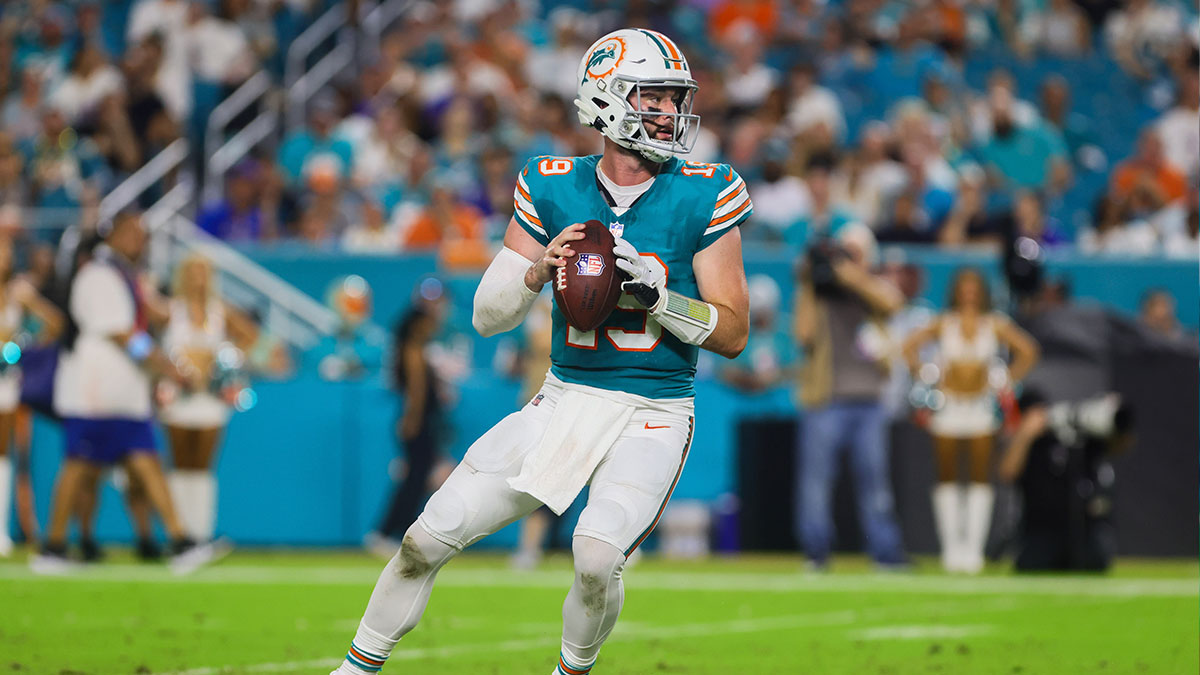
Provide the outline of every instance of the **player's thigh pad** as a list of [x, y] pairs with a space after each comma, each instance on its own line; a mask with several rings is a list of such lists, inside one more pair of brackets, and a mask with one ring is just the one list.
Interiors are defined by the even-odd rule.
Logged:
[[593, 475], [589, 490], [588, 502], [580, 517], [575, 533], [609, 543], [629, 555], [652, 530], [657, 523], [682, 472], [691, 438], [692, 422], [690, 418], [670, 420], [668, 428], [661, 428], [667, 421], [659, 419], [652, 429], [645, 429], [643, 420], [636, 414], [626, 434], [621, 437]]
[[508, 416], [478, 439], [440, 489], [431, 496], [417, 522], [431, 535], [448, 545], [461, 549], [527, 514], [541, 504], [535, 499], [508, 486], [507, 479], [518, 474], [524, 456], [540, 439], [548, 414], [538, 407], [528, 405], [521, 410]]

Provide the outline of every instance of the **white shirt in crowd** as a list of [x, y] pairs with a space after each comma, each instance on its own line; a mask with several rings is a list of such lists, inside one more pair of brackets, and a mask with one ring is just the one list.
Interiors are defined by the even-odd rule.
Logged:
[[725, 73], [726, 86], [726, 96], [733, 105], [744, 108], [754, 107], [763, 103], [780, 78], [776, 70], [760, 62], [752, 65], [745, 73], [731, 66]]
[[190, 113], [192, 102], [192, 88], [191, 75], [188, 59], [187, 19], [190, 3], [186, 0], [140, 0], [132, 7], [127, 28], [127, 38], [135, 44], [157, 32], [163, 35], [163, 62], [156, 76], [155, 89], [174, 119], [185, 119]]
[[91, 419], [129, 419], [148, 420], [152, 415], [150, 379], [140, 366], [110, 337], [132, 330], [136, 323], [136, 302], [131, 290], [119, 271], [109, 263], [95, 260], [84, 265], [72, 284], [69, 311], [79, 330], [73, 350], [62, 352], [55, 380], [54, 407], [61, 416]]
[[186, 32], [194, 72], [200, 80], [217, 83], [232, 83], [243, 80], [254, 71], [254, 56], [249, 43], [242, 29], [235, 23], [208, 16], [188, 27]]
[[1176, 106], [1164, 114], [1157, 123], [1157, 131], [1162, 140], [1164, 153], [1169, 162], [1189, 176], [1200, 174], [1200, 110], [1180, 106]]
[[781, 236], [795, 222], [811, 211], [811, 197], [807, 186], [801, 178], [793, 175], [784, 175], [774, 182], [758, 181], [752, 186], [751, 191], [755, 199], [755, 209], [754, 218], [756, 222], [772, 229], [776, 235]]
[[803, 133], [820, 124], [827, 126], [835, 140], [843, 139], [846, 130], [842, 108], [835, 94], [827, 88], [814, 85], [801, 95], [792, 100], [787, 117], [788, 124], [794, 133]]
[[84, 115], [95, 110], [106, 97], [123, 90], [123, 77], [117, 69], [110, 65], [103, 65], [85, 79], [73, 74], [67, 76], [51, 94], [49, 98], [50, 105], [63, 112], [69, 123], [76, 123]]

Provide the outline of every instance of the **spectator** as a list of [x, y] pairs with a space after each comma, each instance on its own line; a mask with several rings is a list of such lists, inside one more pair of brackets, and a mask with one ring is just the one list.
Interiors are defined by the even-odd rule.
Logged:
[[1168, 3], [1155, 0], [1126, 0], [1123, 7], [1109, 15], [1104, 28], [1105, 40], [1116, 62], [1129, 74], [1144, 80], [1154, 76], [1160, 64], [1185, 38], [1183, 17], [1177, 8]]
[[1080, 251], [1090, 254], [1148, 255], [1157, 249], [1157, 236], [1152, 226], [1144, 221], [1133, 221], [1127, 222], [1124, 218], [1126, 210], [1121, 202], [1110, 195], [1103, 195], [1097, 202], [1094, 212], [1093, 227], [1081, 233], [1078, 239]]
[[763, 62], [762, 41], [759, 33], [745, 24], [730, 30], [726, 50], [729, 54], [729, 60], [725, 72], [725, 95], [732, 107], [734, 114], [747, 113], [755, 109], [762, 104], [779, 80], [779, 73]]
[[769, 391], [783, 384], [788, 378], [795, 358], [794, 354], [793, 339], [778, 322], [781, 299], [781, 291], [778, 284], [770, 277], [762, 274], [756, 274], [747, 279], [750, 302], [750, 331], [746, 347], [736, 359], [724, 363], [718, 374], [722, 382], [743, 394], [754, 395]]
[[709, 27], [711, 39], [720, 41], [728, 37], [732, 31], [751, 29], [761, 36], [764, 43], [769, 41], [777, 28], [779, 16], [776, 3], [765, 0], [722, 0], [714, 7], [709, 16]]
[[866, 226], [856, 225], [844, 228], [837, 238], [847, 255], [843, 256], [826, 249], [810, 256], [802, 274], [797, 300], [794, 329], [807, 358], [800, 379], [800, 398], [805, 410], [800, 439], [797, 523], [804, 550], [817, 570], [826, 568], [834, 536], [831, 511], [832, 492], [843, 448], [850, 453], [866, 550], [879, 565], [887, 567], [905, 563], [896, 523], [889, 477], [886, 414], [881, 400], [890, 370], [890, 352], [886, 347], [884, 321], [904, 304], [900, 291], [870, 271], [875, 240]]
[[138, 0], [131, 10], [127, 27], [127, 39], [132, 44], [148, 42], [159, 52], [154, 60], [158, 65], [155, 74], [155, 87], [174, 119], [181, 122], [190, 114], [192, 103], [192, 83], [186, 34], [188, 22], [190, 0]]
[[807, 186], [802, 178], [786, 173], [785, 163], [790, 155], [788, 144], [777, 140], [768, 143], [764, 152], [764, 161], [761, 180], [754, 182], [750, 189], [756, 200], [756, 210], [751, 221], [752, 227], [744, 228], [747, 238], [776, 242], [783, 241], [786, 232], [812, 209], [811, 200]]
[[207, 11], [204, 3], [192, 2], [189, 7], [184, 35], [188, 45], [189, 63], [198, 81], [224, 85], [227, 93], [250, 76], [257, 67], [256, 56], [247, 37], [235, 20], [235, 9], [228, 0], [221, 0], [220, 11], [215, 15]]
[[13, 138], [7, 133], [0, 131], [0, 205], [21, 205], [27, 203], [28, 195], [28, 190], [22, 174], [25, 162], [24, 158], [17, 148]]
[[353, 184], [358, 188], [402, 192], [410, 183], [410, 168], [414, 157], [422, 145], [421, 141], [411, 129], [410, 116], [404, 100], [379, 104], [373, 115], [363, 114], [354, 115], [338, 126], [334, 136], [351, 144], [354, 165], [352, 175]]
[[564, 67], [564, 64], [576, 64], [580, 62], [588, 46], [585, 36], [589, 34], [588, 17], [578, 10], [568, 7], [559, 7], [550, 11], [548, 18], [553, 34], [553, 42], [535, 50], [526, 62], [525, 75], [530, 84], [540, 92], [552, 94], [561, 98], [573, 99], [577, 90], [576, 74], [573, 68]]
[[886, 208], [907, 183], [907, 175], [902, 164], [891, 157], [889, 128], [884, 122], [871, 122], [861, 130], [858, 152], [850, 159], [848, 180], [845, 184], [846, 194], [842, 200], [858, 220], [875, 229], [882, 226]]
[[483, 217], [477, 208], [462, 202], [452, 183], [444, 181], [434, 187], [429, 205], [412, 221], [402, 226], [401, 239], [403, 250], [438, 250], [444, 262], [449, 264], [473, 266], [489, 262], [485, 238]]
[[1163, 139], [1153, 127], [1146, 127], [1139, 136], [1135, 154], [1116, 166], [1111, 177], [1110, 190], [1113, 197], [1119, 201], [1130, 199], [1136, 191], [1145, 191], [1150, 199], [1157, 204], [1155, 208], [1183, 198], [1187, 189], [1187, 178], [1180, 170], [1167, 161]]
[[1144, 292], [1140, 305], [1139, 323], [1146, 328], [1169, 339], [1177, 339], [1183, 336], [1184, 332], [1176, 313], [1176, 300], [1167, 290], [1160, 288], [1154, 288]]
[[1066, 78], [1060, 75], [1054, 74], [1043, 79], [1040, 90], [1040, 113], [1045, 123], [1062, 136], [1070, 156], [1075, 164], [1095, 172], [1107, 170], [1107, 158], [1098, 144], [1091, 120], [1085, 115], [1072, 111], [1071, 90], [1070, 84]]
[[178, 120], [168, 108], [158, 90], [157, 79], [162, 57], [161, 43], [156, 39], [150, 39], [131, 48], [121, 62], [127, 87], [124, 95], [125, 113], [136, 137], [142, 157], [151, 157], [179, 137]]
[[41, 112], [43, 108], [43, 83], [38, 70], [28, 68], [20, 72], [20, 89], [9, 94], [4, 103], [2, 120], [4, 130], [19, 142], [31, 139], [38, 134], [41, 127]]
[[276, 227], [271, 209], [263, 207], [263, 185], [267, 178], [261, 165], [255, 160], [244, 160], [233, 168], [228, 177], [224, 196], [221, 200], [205, 205], [197, 215], [197, 225], [211, 235], [228, 242], [247, 242], [274, 238]]
[[49, 104], [56, 107], [63, 112], [69, 124], [75, 125], [96, 115], [99, 107], [103, 100], [120, 92], [124, 85], [120, 72], [107, 61], [99, 46], [94, 44], [84, 44], [72, 58], [67, 75], [48, 97]]
[[341, 177], [348, 177], [354, 164], [353, 150], [350, 143], [332, 133], [339, 120], [339, 105], [330, 92], [319, 93], [310, 103], [307, 127], [294, 130], [284, 139], [278, 154], [278, 162], [288, 183], [294, 187], [299, 185], [301, 180], [309, 171], [311, 162], [333, 163]]
[[805, 171], [804, 181], [808, 191], [811, 206], [808, 213], [793, 223], [785, 235], [785, 239], [795, 250], [804, 250], [814, 238], [825, 236], [837, 236], [841, 229], [853, 221], [853, 217], [849, 211], [834, 201], [833, 188], [834, 172], [836, 168], [836, 159], [830, 154], [817, 154], [809, 159]]
[[1156, 127], [1166, 159], [1175, 168], [1187, 176], [1193, 177], [1193, 185], [1200, 174], [1200, 75], [1194, 67], [1185, 69], [1177, 79], [1178, 92], [1175, 106], [1158, 119]]
[[914, 244], [929, 243], [935, 240], [936, 236], [927, 214], [920, 208], [918, 196], [911, 191], [906, 190], [893, 198], [890, 217], [885, 220], [885, 224], [878, 230], [876, 237], [880, 243], [899, 244]]
[[65, 116], [58, 109], [50, 108], [43, 112], [41, 133], [25, 146], [26, 170], [29, 177], [33, 202], [40, 207], [68, 207], [81, 205], [86, 189], [98, 189], [103, 182], [104, 167], [93, 142], [85, 137], [80, 137], [67, 126]]
[[816, 127], [823, 127], [823, 133], [838, 143], [845, 137], [846, 127], [841, 105], [832, 91], [817, 84], [816, 69], [810, 64], [801, 64], [791, 69], [790, 82], [792, 97], [789, 106], [787, 121], [792, 132], [801, 136], [808, 135]]
[[351, 224], [342, 235], [341, 246], [348, 253], [369, 254], [391, 254], [400, 251], [400, 237], [394, 228], [388, 225], [388, 219], [383, 205], [378, 198], [367, 196], [363, 199], [359, 212], [359, 219]]
[[385, 539], [394, 553], [404, 532], [416, 520], [420, 507], [430, 490], [429, 483], [436, 464], [444, 449], [446, 393], [430, 360], [430, 345], [441, 329], [447, 313], [447, 299], [437, 279], [425, 279], [419, 286], [412, 306], [396, 324], [393, 343], [393, 384], [403, 399], [403, 412], [395, 427], [397, 440], [403, 449], [406, 467], [403, 482], [395, 489], [385, 517], [378, 530], [367, 537], [368, 547], [379, 548], [379, 539]]
[[1200, 255], [1200, 203], [1200, 188], [1194, 185], [1189, 190], [1185, 208], [1179, 209], [1176, 222], [1182, 221], [1179, 227], [1168, 225], [1164, 232], [1164, 251], [1172, 257], [1195, 258]]
[[1014, 117], [1014, 103], [1010, 92], [1002, 88], [993, 89], [990, 102], [993, 127], [991, 137], [980, 149], [980, 157], [995, 187], [1004, 191], [1021, 188], [1045, 191], [1059, 195], [1069, 184], [1071, 174], [1065, 146], [1059, 133], [1043, 125], [1021, 126]]
[[40, 81], [52, 89], [64, 76], [74, 49], [68, 37], [72, 27], [71, 13], [60, 5], [46, 3], [40, 10], [34, 22], [35, 30], [21, 35], [18, 40], [13, 65], [17, 71], [31, 70], [37, 74]]
[[1025, 53], [1040, 52], [1067, 58], [1082, 58], [1091, 50], [1091, 28], [1082, 10], [1069, 0], [1050, 0], [1046, 6], [1026, 13], [1019, 26], [1018, 43], [1018, 50]]

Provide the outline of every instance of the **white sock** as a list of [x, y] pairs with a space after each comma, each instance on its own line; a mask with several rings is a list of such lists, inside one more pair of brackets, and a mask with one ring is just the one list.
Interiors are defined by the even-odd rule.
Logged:
[[623, 582], [621, 576], [625, 561], [624, 553], [610, 544], [585, 536], [575, 536], [572, 545], [575, 570], [575, 580], [564, 603], [562, 647], [556, 672], [562, 675], [579, 675], [588, 673], [595, 662], [601, 647], [615, 625], [623, 603]]
[[205, 488], [204, 484], [210, 473], [204, 470], [186, 469], [175, 469], [169, 474], [168, 481], [169, 489], [179, 518], [188, 537], [199, 542], [208, 541], [211, 537], [211, 531], [206, 535], [206, 524], [212, 516], [205, 516]]
[[12, 499], [12, 488], [13, 474], [12, 465], [9, 456], [0, 456], [0, 556], [7, 556], [11, 551], [11, 539], [9, 533], [10, 506]]
[[214, 534], [216, 516], [217, 482], [215, 476], [211, 471], [198, 471], [194, 479], [193, 494], [196, 530], [195, 538], [199, 541], [212, 541]]
[[936, 528], [942, 548], [941, 559], [945, 571], [957, 571], [960, 545], [962, 504], [958, 484], [951, 482], [944, 482], [936, 485], [931, 492]]
[[435, 539], [418, 524], [413, 524], [404, 535], [400, 549], [387, 565], [379, 577], [355, 637], [343, 663], [334, 673], [341, 675], [368, 675], [379, 671], [401, 637], [414, 628], [420, 619], [427, 604], [437, 572], [458, 550]]
[[971, 483], [966, 490], [966, 531], [964, 547], [964, 564], [966, 571], [973, 574], [981, 571], [984, 565], [984, 550], [991, 521], [994, 498], [994, 490], [990, 484], [982, 483]]

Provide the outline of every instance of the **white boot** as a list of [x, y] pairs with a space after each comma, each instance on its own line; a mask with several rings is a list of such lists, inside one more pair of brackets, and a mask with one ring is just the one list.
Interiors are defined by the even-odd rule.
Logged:
[[0, 456], [0, 558], [7, 557], [12, 553], [13, 544], [8, 531], [10, 507], [12, 499], [12, 482], [13, 478], [12, 465], [9, 456]]
[[984, 568], [984, 551], [992, 517], [994, 498], [994, 488], [988, 483], [973, 483], [968, 486], [966, 493], [966, 543], [964, 563], [965, 571], [971, 574], [978, 574]]
[[192, 479], [194, 483], [192, 488], [194, 492], [195, 524], [196, 530], [194, 535], [197, 541], [213, 541], [216, 520], [217, 482], [214, 474], [210, 471], [196, 471]]
[[961, 557], [961, 521], [962, 503], [960, 499], [961, 493], [957, 484], [949, 482], [936, 484], [931, 494], [936, 527], [941, 545], [941, 559], [944, 570], [954, 572], [959, 570]]

